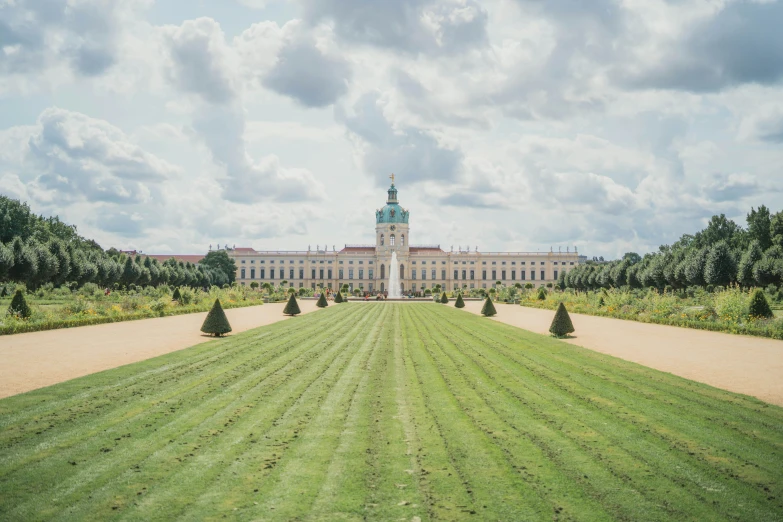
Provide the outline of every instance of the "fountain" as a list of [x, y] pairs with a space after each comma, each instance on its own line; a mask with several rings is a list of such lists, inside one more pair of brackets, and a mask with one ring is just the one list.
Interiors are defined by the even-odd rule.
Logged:
[[389, 273], [388, 294], [388, 298], [401, 298], [400, 288], [399, 273], [399, 268], [397, 263], [397, 259], [396, 252], [393, 252], [392, 254]]

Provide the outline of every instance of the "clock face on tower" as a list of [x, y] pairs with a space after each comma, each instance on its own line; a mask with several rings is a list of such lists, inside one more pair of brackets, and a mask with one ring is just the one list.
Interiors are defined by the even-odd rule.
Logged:
[[391, 231], [395, 231], [396, 230], [396, 226], [395, 225], [391, 225], [390, 228]]

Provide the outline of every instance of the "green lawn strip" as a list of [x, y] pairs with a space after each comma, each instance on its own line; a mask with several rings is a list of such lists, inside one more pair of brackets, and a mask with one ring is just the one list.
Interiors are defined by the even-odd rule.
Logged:
[[[758, 514], [769, 508], [769, 503], [760, 490], [724, 474], [712, 464], [667, 441], [656, 439], [652, 431], [655, 426], [612, 412], [614, 404], [603, 396], [604, 391], [600, 387], [600, 380], [596, 380], [594, 388], [587, 397], [579, 395], [578, 385], [572, 383], [570, 377], [579, 375], [570, 369], [565, 370], [566, 377], [558, 377], [555, 371], [549, 371], [530, 362], [532, 358], [541, 357], [552, 363], [552, 355], [541, 352], [541, 348], [511, 349], [512, 357], [491, 361], [496, 365], [488, 369], [495, 382], [503, 382], [501, 371], [511, 367], [519, 385], [510, 384], [509, 389], [517, 389], [518, 385], [526, 386], [536, 379], [536, 373], [542, 373], [543, 379], [556, 386], [548, 387], [540, 408], [546, 418], [573, 433], [579, 433], [580, 427], [558, 413], [565, 411], [564, 405], [575, 409], [571, 413], [593, 431], [589, 436], [592, 449], [599, 445], [627, 451], [647, 469], [655, 468], [655, 476], [647, 480], [642, 474], [625, 471], [639, 483], [649, 487], [661, 477], [668, 477], [669, 483], [679, 484], [678, 491], [684, 494], [688, 491], [703, 504], [710, 504], [710, 500], [720, 499], [720, 509], [724, 516], [734, 515], [732, 502], [724, 499], [733, 497], [744, 502], [745, 517], [754, 512]], [[725, 448], [734, 446], [719, 434], [712, 440], [697, 442], [702, 445], [721, 443]], [[663, 403], [660, 408], [683, 415], [683, 411]], [[688, 505], [691, 510], [699, 507], [687, 503], [687, 496], [675, 504], [679, 506]], [[603, 460], [614, 465], [621, 461], [603, 456]], [[678, 492], [665, 495], [669, 501], [676, 500]], [[565, 352], [554, 344], [550, 349], [561, 353]], [[482, 360], [493, 359], [485, 354]], [[545, 342], [561, 344], [549, 339]], [[574, 349], [564, 348], [569, 353]]]
[[[396, 357], [402, 364], [405, 379], [404, 404], [410, 419], [406, 424], [406, 434], [409, 444], [413, 444], [415, 465], [410, 469], [413, 478], [418, 481], [418, 489], [423, 493], [429, 520], [459, 520], [477, 512], [473, 496], [465, 478], [455, 466], [447, 445], [434, 418], [427, 408], [422, 385], [419, 381], [411, 354], [415, 350], [419, 350], [421, 342], [413, 328], [406, 326], [401, 331], [402, 342]], [[406, 319], [405, 308], [400, 308], [402, 318]]]
[[[310, 359], [298, 358], [295, 363], [278, 372], [275, 387], [258, 382], [239, 399], [249, 403], [245, 411], [228, 419], [218, 417], [198, 426], [201, 434], [195, 433], [181, 437], [188, 444], [198, 442], [197, 435], [206, 442], [204, 448], [196, 454], [189, 455], [184, 464], [158, 478], [153, 477], [156, 481], [156, 488], [137, 502], [124, 515], [127, 519], [173, 518], [179, 516], [188, 518], [187, 511], [200, 510], [196, 518], [221, 517], [237, 508], [251, 506], [255, 490], [260, 486], [254, 480], [260, 481], [265, 469], [273, 467], [317, 409], [324, 391], [329, 388], [353, 355], [351, 344], [355, 337], [352, 332], [357, 325], [355, 321], [345, 330], [333, 330], [334, 336], [322, 336], [303, 321], [301, 327], [309, 331], [313, 340], [329, 348], [318, 357]], [[240, 473], [242, 466], [252, 466], [255, 472]], [[173, 455], [164, 455], [170, 463], [176, 465], [171, 459]], [[358, 324], [365, 324], [368, 318], [364, 316]]]
[[610, 520], [614, 518], [600, 503], [592, 498], [579, 483], [584, 481], [579, 469], [567, 471], [559, 468], [557, 462], [530, 438], [521, 437], [512, 420], [520, 417], [518, 401], [514, 398], [495, 391], [486, 374], [467, 357], [459, 351], [459, 347], [448, 335], [448, 329], [431, 317], [415, 317], [420, 320], [424, 319], [434, 342], [430, 349], [430, 354], [463, 410], [494, 444], [503, 450], [510, 464], [548, 505], [548, 511], [557, 516], [571, 516], [576, 513], [582, 518], [593, 520]]
[[417, 312], [412, 309], [405, 309], [407, 326], [417, 331], [418, 342], [410, 352], [419, 382], [422, 386], [426, 405], [440, 431], [455, 466], [468, 487], [475, 504], [474, 510], [482, 518], [521, 520], [539, 519], [552, 513], [551, 509], [524, 480], [520, 473], [509, 464], [502, 452], [483, 431], [477, 428], [463, 410], [459, 402], [450, 390], [428, 352], [428, 346], [434, 343], [431, 331], [414, 324], [411, 316]]
[[[105, 429], [96, 429], [91, 423], [82, 427], [84, 432], [77, 448], [70, 448], [55, 452], [56, 460], [48, 459], [42, 465], [42, 476], [48, 476], [44, 472], [54, 465], [57, 469], [57, 477], [49, 480], [60, 481], [64, 478], [73, 478], [74, 480], [61, 482], [61, 485], [76, 484], [87, 486], [79, 477], [96, 475], [96, 466], [106, 469], [109, 474], [123, 471], [143, 463], [144, 457], [155, 451], [159, 445], [168, 444], [169, 438], [178, 436], [187, 427], [198, 427], [206, 415], [214, 414], [212, 409], [185, 409], [179, 413], [170, 411], [170, 402], [165, 402], [162, 408], [147, 409], [141, 416], [137, 414], [130, 417], [133, 423]], [[36, 466], [27, 466], [20, 472], [1, 476], [18, 484], [26, 476], [34, 481], [33, 491], [49, 491], [38, 477]], [[226, 409], [230, 408], [228, 404], [236, 397], [231, 393], [236, 387], [216, 386], [213, 400]], [[291, 353], [281, 364], [301, 363], [301, 352]], [[118, 415], [119, 422], [125, 420], [129, 415], [120, 408]], [[123, 459], [122, 468], [117, 469], [118, 459]], [[77, 466], [68, 465], [67, 462], [77, 462]], [[124, 436], [129, 433], [133, 434], [133, 439]], [[111, 453], [107, 451], [101, 452], [101, 449], [111, 449]], [[197, 398], [193, 401], [197, 403], [202, 399]], [[247, 380], [245, 384], [256, 384]], [[258, 380], [251, 376], [251, 381]], [[234, 342], [242, 340], [234, 338]], [[219, 375], [218, 368], [214, 370]], [[119, 438], [120, 442], [113, 440]]]
[[[367, 315], [373, 317], [373, 321], [363, 329], [357, 326], [356, 331], [360, 333], [352, 344], [351, 355], [339, 368], [335, 367], [328, 387], [312, 390], [313, 397], [302, 396], [302, 408], [311, 414], [300, 424], [301, 430], [278, 461], [276, 466], [263, 480], [259, 480], [258, 506], [251, 504], [240, 516], [244, 518], [253, 517], [270, 518], [276, 520], [289, 520], [306, 515], [315, 501], [324, 483], [334, 451], [338, 447], [346, 419], [356, 393], [368, 376], [366, 368], [378, 350], [377, 338], [383, 323], [381, 319], [388, 309], [368, 310]], [[277, 431], [283, 437], [290, 431], [297, 420], [297, 413], [293, 411], [270, 434], [277, 438]], [[363, 498], [361, 494], [355, 499], [360, 510], [363, 505]]]
[[[616, 414], [626, 416], [630, 421], [646, 425], [651, 431], [671, 444], [681, 446], [699, 459], [719, 462], [727, 467], [725, 475], [746, 474], [755, 478], [760, 491], [767, 487], [773, 476], [778, 479], [780, 466], [768, 461], [765, 456], [783, 449], [783, 409], [749, 398], [724, 391], [592, 351], [575, 347], [569, 351], [542, 352], [536, 349], [526, 352], [528, 359], [545, 365], [554, 361], [568, 369], [567, 376], [555, 382], [578, 383], [590, 389], [600, 386], [604, 409], [614, 409]], [[721, 431], [719, 439], [724, 441], [721, 455], [712, 455], [696, 442], [706, 431]], [[534, 341], [517, 338], [522, 345], [529, 348], [537, 346]], [[502, 331], [514, 332], [515, 328], [509, 327], [487, 334], [493, 336]], [[684, 410], [692, 412], [687, 418], [680, 413]]]
[[[55, 403], [53, 412], [48, 405], [39, 404], [30, 409], [36, 414], [22, 417], [12, 414], [4, 417], [0, 448], [8, 446], [14, 449], [5, 456], [0, 456], [0, 469], [7, 473], [17, 467], [30, 465], [34, 461], [43, 459], [54, 451], [60, 452], [90, 435], [110, 428], [113, 423], [129, 423], [135, 415], [144, 415], [148, 418], [156, 411], [170, 410], [172, 401], [196, 390], [211, 388], [199, 400], [225, 386], [225, 381], [218, 387], [214, 382], [238, 371], [246, 373], [250, 362], [257, 366], [266, 364], [269, 357], [290, 356], [289, 337], [284, 335], [281, 349], [261, 353], [253, 347], [259, 334], [248, 333], [230, 340], [220, 340], [188, 350], [187, 354], [179, 352], [60, 384], [53, 387], [0, 401], [3, 405], [36, 396], [55, 397], [46, 401]], [[67, 395], [73, 387], [79, 391], [74, 400], [60, 401], [56, 397], [62, 396], [55, 391], [62, 388]], [[88, 386], [93, 379], [101, 384], [112, 376], [119, 375], [119, 385], [97, 385], [94, 390]], [[13, 461], [13, 457], [25, 455], [25, 447], [35, 448], [44, 443], [49, 451], [28, 451], [26, 459]], [[134, 368], [151, 368], [136, 374], [143, 377], [123, 379]], [[26, 437], [32, 429], [46, 437]], [[166, 382], [177, 383], [176, 387], [167, 386]], [[89, 426], [90, 432], [84, 433], [85, 426]], [[210, 355], [210, 351], [217, 351], [217, 355]], [[119, 400], [127, 405], [120, 407]], [[177, 362], [165, 364], [172, 359]]]
[[370, 437], [366, 460], [370, 471], [367, 475], [367, 518], [374, 520], [410, 520], [414, 515], [427, 519], [427, 509], [417, 479], [414, 475], [415, 460], [406, 437], [406, 428], [402, 416], [407, 415], [408, 430], [412, 428], [409, 416], [404, 406], [405, 374], [402, 365], [402, 345], [399, 333], [403, 329], [400, 306], [393, 306], [393, 318], [384, 333], [383, 343], [384, 353], [373, 373], [374, 388], [372, 392], [368, 430]]

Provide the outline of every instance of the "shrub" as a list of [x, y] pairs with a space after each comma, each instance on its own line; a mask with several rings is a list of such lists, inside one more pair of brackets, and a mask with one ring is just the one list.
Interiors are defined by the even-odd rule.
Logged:
[[564, 304], [560, 302], [550, 327], [549, 331], [556, 337], [561, 338], [575, 331], [572, 322]]
[[547, 283], [546, 286], [548, 288], [553, 288], [553, 284], [550, 282], [551, 283]]
[[599, 297], [598, 306], [601, 307], [605, 306], [605, 304], [604, 297], [602, 296]]
[[715, 296], [714, 303], [715, 311], [721, 320], [738, 323], [747, 319], [748, 315], [748, 300], [746, 295], [735, 287], [721, 291]]
[[540, 300], [546, 300], [546, 290], [542, 287], [538, 289], [537, 299]]
[[178, 287], [174, 290], [172, 297], [172, 300], [177, 301], [178, 303], [182, 301], [182, 296]]
[[1, 291], [0, 289], [0, 297], [7, 297], [8, 295], [7, 287], [3, 286], [2, 289]]
[[29, 318], [32, 314], [32, 311], [28, 304], [27, 304], [22, 290], [17, 290], [14, 296], [8, 309], [8, 313], [25, 319]]
[[[317, 307], [322, 308], [327, 307], [328, 305], [326, 298], [326, 293], [322, 292], [317, 302]], [[293, 293], [292, 296], [293, 298]]]
[[763, 291], [760, 289], [756, 289], [751, 296], [748, 309], [749, 316], [753, 318], [772, 318], [774, 315], [765, 296]]
[[339, 290], [335, 296], [334, 301], [336, 303], [341, 303], [343, 302], [343, 298], [341, 293]]
[[459, 308], [460, 309], [465, 307], [465, 304], [461, 293], [459, 293], [455, 303], [455, 308]]
[[533, 288], [535, 286], [531, 283], [526, 283], [524, 286], [524, 288], [528, 290]]
[[446, 304], [450, 301], [449, 300], [445, 292], [443, 292], [440, 299], [440, 303], [445, 304]]
[[486, 317], [492, 317], [497, 313], [493, 303], [489, 297], [487, 297], [481, 310], [481, 314]]
[[231, 327], [221, 305], [220, 300], [216, 299], [212, 308], [209, 312], [201, 328], [201, 331], [208, 334], [212, 334], [219, 337], [224, 334], [232, 331]]
[[168, 306], [168, 304], [164, 299], [160, 299], [155, 301], [150, 305], [150, 309], [161, 317], [165, 315], [165, 312]]
[[259, 287], [259, 283], [256, 281], [252, 281], [250, 284], [250, 288], [254, 290], [258, 289]]
[[287, 315], [294, 316], [301, 313], [299, 306], [294, 293], [292, 293], [283, 311], [284, 314]]

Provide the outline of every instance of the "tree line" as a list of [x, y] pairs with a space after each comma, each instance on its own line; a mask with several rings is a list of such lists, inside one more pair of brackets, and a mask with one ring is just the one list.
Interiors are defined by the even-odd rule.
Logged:
[[559, 276], [560, 288], [593, 289], [616, 287], [644, 288], [653, 287], [662, 290], [667, 288], [678, 289], [689, 287], [724, 287], [735, 283], [743, 287], [767, 287], [771, 285], [778, 287], [783, 283], [783, 211], [773, 214], [763, 205], [756, 209], [752, 208], [747, 217], [747, 228], [742, 227], [722, 214], [712, 217], [707, 227], [693, 235], [686, 234], [673, 244], [660, 246], [657, 252], [650, 253], [642, 257], [635, 253], [626, 253], [622, 259], [605, 262], [589, 261]]
[[24, 283], [30, 290], [46, 285], [80, 287], [87, 283], [95, 283], [103, 287], [158, 286], [164, 284], [178, 286], [198, 287], [221, 286], [234, 283], [236, 267], [225, 251], [210, 252], [199, 264], [187, 263], [171, 258], [161, 263], [157, 259], [139, 255], [129, 256], [113, 248], [104, 251], [95, 241], [81, 237], [75, 226], [64, 223], [57, 217], [44, 217], [33, 214], [27, 204], [0, 195], [0, 282]]

